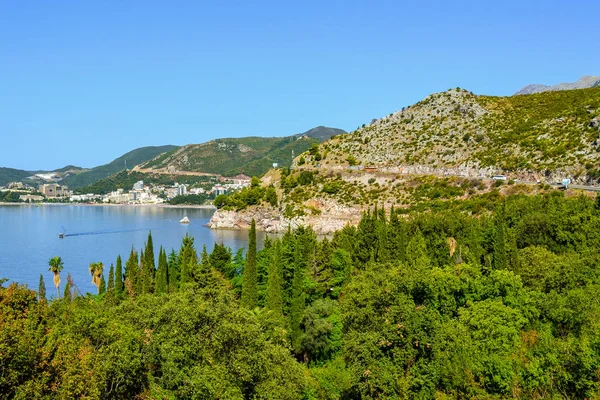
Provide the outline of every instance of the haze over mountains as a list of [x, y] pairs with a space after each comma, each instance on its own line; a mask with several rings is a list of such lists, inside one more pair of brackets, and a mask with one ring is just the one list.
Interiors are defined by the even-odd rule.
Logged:
[[515, 95], [520, 95], [537, 93], [549, 91], [558, 91], [565, 90], [582, 89], [600, 86], [600, 76], [584, 76], [575, 82], [565, 83], [561, 83], [556, 85], [550, 86], [542, 84], [534, 84], [528, 85], [520, 89]]

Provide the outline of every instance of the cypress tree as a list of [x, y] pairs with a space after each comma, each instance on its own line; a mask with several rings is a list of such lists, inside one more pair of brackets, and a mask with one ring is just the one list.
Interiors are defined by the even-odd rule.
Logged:
[[152, 293], [154, 290], [154, 282], [156, 269], [154, 253], [153, 246], [153, 241], [152, 237], [151, 232], [149, 232], [142, 258], [142, 288], [141, 288], [143, 293]]
[[109, 274], [107, 288], [108, 293], [113, 293], [114, 289], [114, 267], [112, 263], [111, 263], [109, 271]]
[[99, 294], [102, 294], [106, 292], [106, 283], [105, 278], [103, 273], [102, 273], [100, 281], [99, 292]]
[[139, 292], [137, 292], [138, 280], [139, 276], [138, 255], [133, 246], [129, 257], [126, 263], [125, 278], [126, 282], [125, 286], [130, 296], [134, 295]]
[[39, 284], [38, 289], [38, 300], [41, 301], [43, 300], [44, 302], [46, 299], [46, 289], [44, 280], [42, 274], [40, 274]]
[[180, 281], [179, 286], [182, 287], [185, 283], [192, 282], [193, 278], [193, 272], [197, 266], [197, 255], [196, 250], [194, 246], [194, 238], [186, 234], [186, 235], [182, 240], [182, 247], [179, 254], [180, 276]]
[[117, 258], [116, 264], [115, 279], [115, 293], [119, 296], [122, 294], [123, 290], [122, 262], [120, 254]]
[[244, 268], [242, 280], [242, 293], [241, 302], [243, 306], [249, 309], [254, 309], [258, 304], [257, 281], [256, 254], [256, 226], [253, 218], [249, 234], [249, 238], [248, 251]]
[[174, 249], [172, 249], [169, 255], [168, 260], [168, 291], [171, 292], [175, 290], [179, 286], [180, 274], [180, 268], [179, 263], [178, 256]]
[[494, 269], [506, 269], [507, 265], [507, 232], [504, 214], [504, 205], [502, 205], [498, 211], [495, 219], [493, 241], [493, 246], [492, 265]]
[[271, 253], [267, 282], [266, 305], [267, 309], [272, 311], [279, 317], [283, 316], [283, 296], [282, 273], [280, 261], [281, 257], [281, 249], [279, 240], [276, 240]]
[[168, 279], [168, 265], [167, 260], [166, 253], [162, 247], [161, 247], [159, 251], [159, 257], [158, 268], [156, 276], [156, 282], [155, 293], [159, 294], [168, 292], [168, 288], [169, 284]]
[[305, 269], [304, 261], [300, 253], [298, 244], [296, 247], [296, 257], [294, 265], [294, 273], [292, 282], [291, 293], [290, 317], [291, 337], [292, 348], [297, 352], [300, 350], [302, 337], [301, 324], [305, 308], [305, 298], [303, 289], [303, 285]]
[[68, 277], [67, 282], [64, 289], [63, 295], [63, 299], [68, 302], [71, 301], [72, 297], [71, 296], [71, 288], [70, 281], [71, 283], [70, 274], [68, 274]]

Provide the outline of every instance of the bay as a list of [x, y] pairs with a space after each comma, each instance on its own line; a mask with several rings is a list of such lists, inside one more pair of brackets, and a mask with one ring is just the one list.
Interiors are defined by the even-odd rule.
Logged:
[[[194, 237], [196, 248], [199, 254], [204, 244], [211, 252], [215, 242], [231, 247], [234, 251], [247, 245], [248, 231], [232, 230], [212, 230], [204, 226], [213, 214], [215, 209], [205, 208], [172, 208], [152, 206], [101, 206], [67, 205], [0, 205], [0, 278], [8, 278], [9, 282], [20, 282], [37, 291], [40, 273], [44, 276], [47, 293], [51, 298], [56, 295], [52, 274], [48, 269], [48, 262], [51, 257], [60, 256], [65, 264], [61, 277], [61, 292], [70, 273], [80, 291], [95, 293], [97, 288], [92, 285], [88, 267], [91, 262], [103, 262], [106, 280], [111, 262], [116, 263], [117, 256], [121, 255], [124, 265], [133, 246], [139, 252], [144, 245], [151, 230], [156, 261], [161, 244], [169, 252], [174, 248], [177, 252], [186, 233]], [[263, 244], [264, 233], [257, 232], [257, 244]], [[192, 222], [187, 225], [178, 223], [186, 215]], [[62, 240], [58, 236], [63, 230], [67, 234]]]

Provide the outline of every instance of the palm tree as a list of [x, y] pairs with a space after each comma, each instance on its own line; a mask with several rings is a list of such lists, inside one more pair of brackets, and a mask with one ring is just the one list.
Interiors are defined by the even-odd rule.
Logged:
[[57, 289], [57, 295], [60, 300], [60, 294], [59, 290], [60, 282], [60, 273], [63, 269], [63, 262], [61, 258], [57, 256], [54, 257], [52, 257], [49, 261], [49, 267], [50, 265], [49, 271], [51, 271], [54, 275], [54, 283]]
[[92, 284], [94, 284], [97, 288], [99, 294], [100, 288], [100, 284], [101, 278], [103, 271], [103, 267], [104, 267], [102, 262], [93, 262], [95, 263], [91, 263], [90, 262], [89, 271], [92, 277]]

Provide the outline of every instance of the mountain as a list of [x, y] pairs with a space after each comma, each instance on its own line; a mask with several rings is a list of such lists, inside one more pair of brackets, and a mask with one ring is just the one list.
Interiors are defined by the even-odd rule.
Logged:
[[344, 134], [348, 132], [341, 129], [326, 127], [322, 126], [318, 126], [295, 136], [307, 136], [318, 140], [322, 142], [328, 140], [332, 137], [340, 134]]
[[42, 183], [58, 181], [70, 176], [87, 170], [80, 167], [69, 165], [53, 171], [29, 171], [10, 168], [0, 167], [0, 185], [5, 185], [11, 182], [18, 182], [20, 181], [27, 184], [36, 186]]
[[595, 87], [600, 86], [600, 76], [582, 76], [578, 81], [569, 83], [563, 83], [552, 86], [549, 86], [541, 84], [534, 84], [526, 86], [519, 90], [515, 95], [520, 95], [537, 93], [549, 91], [558, 91], [565, 90], [582, 89]]
[[10, 182], [24, 181], [25, 179], [33, 174], [32, 172], [18, 169], [7, 168], [5, 167], [0, 167], [0, 186], [6, 185]]
[[280, 166], [291, 166], [292, 155], [297, 155], [305, 151], [313, 144], [346, 132], [340, 129], [330, 128], [320, 126], [303, 133], [285, 137], [266, 138], [262, 137], [227, 138], [214, 140], [200, 144], [191, 144], [161, 155], [139, 166], [135, 169], [143, 172], [160, 171], [184, 171], [210, 173], [228, 176], [232, 176], [241, 173], [251, 176], [259, 176], [267, 172], [275, 162]]
[[[600, 185], [600, 87], [586, 89], [542, 92], [534, 96], [513, 96], [505, 97], [479, 96], [459, 88], [430, 95], [422, 101], [377, 120], [348, 134], [337, 136], [298, 156], [291, 171], [271, 170], [261, 178], [264, 186], [273, 184], [278, 194], [277, 207], [272, 200], [256, 204], [254, 195], [234, 194], [212, 218], [208, 226], [216, 228], [235, 228], [249, 226], [249, 221], [256, 219], [258, 229], [283, 232], [289, 227], [310, 224], [318, 233], [331, 233], [349, 223], [357, 224], [363, 211], [377, 207], [388, 210], [393, 206], [398, 209], [440, 210], [459, 200], [470, 198], [481, 199], [471, 203], [475, 208], [463, 211], [470, 212], [486, 211], [489, 198], [502, 194], [533, 194], [552, 190], [548, 183], [553, 184], [570, 177], [574, 184]], [[500, 180], [491, 179], [493, 175], [503, 175]]]
[[443, 174], [482, 176], [504, 172], [533, 179], [534, 175], [564, 175], [584, 179], [588, 170], [596, 170], [600, 160], [599, 134], [600, 118], [600, 87], [577, 90], [543, 92], [535, 96], [516, 96], [506, 97], [478, 96], [461, 88], [431, 95], [419, 103], [378, 120], [372, 124], [347, 135], [337, 137], [323, 144], [321, 152], [328, 155], [320, 162], [323, 166], [347, 165], [351, 155], [358, 164], [379, 166], [397, 172], [421, 169]]
[[170, 145], [162, 146], [149, 146], [135, 149], [119, 157], [107, 164], [90, 169], [90, 170], [66, 177], [60, 182], [72, 189], [83, 187], [91, 184], [103, 178], [105, 178], [121, 170], [125, 169], [125, 162], [128, 168], [132, 168], [136, 165], [151, 159], [163, 153], [171, 151], [178, 148], [178, 146]]

